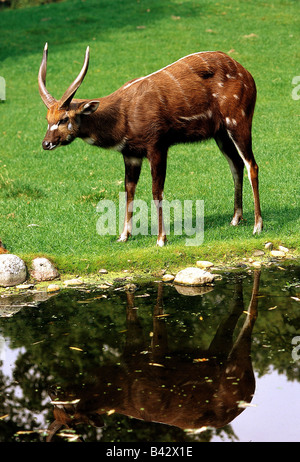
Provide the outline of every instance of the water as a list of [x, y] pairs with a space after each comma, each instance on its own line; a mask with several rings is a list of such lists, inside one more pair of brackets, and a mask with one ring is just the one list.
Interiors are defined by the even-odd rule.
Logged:
[[175, 443], [247, 441], [300, 441], [300, 304], [299, 267], [273, 267], [269, 269], [223, 272], [221, 280], [199, 292], [158, 282], [134, 286], [115, 286], [105, 290], [94, 287], [66, 290], [45, 300], [45, 295], [31, 293], [25, 297], [0, 297], [0, 342], [0, 442], [82, 441], [89, 442], [171, 442]]

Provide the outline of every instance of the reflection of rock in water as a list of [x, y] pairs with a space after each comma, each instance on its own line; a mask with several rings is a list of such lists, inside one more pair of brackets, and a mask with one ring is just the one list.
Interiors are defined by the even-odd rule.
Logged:
[[[251, 334], [257, 315], [257, 297], [259, 285], [260, 271], [255, 271], [251, 300], [246, 315], [244, 306], [242, 281], [237, 281], [234, 295], [231, 299], [227, 317], [220, 324], [208, 349], [204, 350], [194, 350], [187, 355], [183, 352], [168, 352], [167, 325], [164, 320], [163, 301], [163, 285], [158, 286], [157, 302], [153, 310], [153, 333], [150, 349], [148, 342], [144, 342], [143, 331], [135, 307], [135, 293], [127, 293], [127, 307], [126, 311], [127, 329], [127, 339], [120, 365], [105, 365], [94, 370], [93, 383], [84, 384], [80, 387], [70, 386], [63, 391], [54, 387], [49, 393], [54, 405], [54, 421], [49, 428], [48, 441], [61, 426], [71, 427], [79, 423], [86, 423], [98, 426], [104, 425], [100, 415], [114, 412], [147, 421], [158, 422], [178, 427], [182, 429], [194, 429], [208, 426], [220, 428], [229, 423], [245, 409], [240, 404], [251, 402], [255, 388], [255, 382], [251, 360]], [[239, 319], [246, 316], [235, 342], [233, 336]]]
[[4, 294], [0, 296], [0, 317], [10, 317], [17, 313], [23, 308], [27, 306], [37, 306], [41, 302], [48, 300], [54, 294], [49, 294], [45, 292], [37, 292], [35, 293], [30, 292], [22, 294]]
[[177, 292], [182, 295], [189, 296], [203, 295], [207, 293], [212, 291], [214, 288], [213, 286], [207, 286], [209, 285], [201, 286], [186, 286], [176, 285], [175, 283], [174, 287], [175, 287]]

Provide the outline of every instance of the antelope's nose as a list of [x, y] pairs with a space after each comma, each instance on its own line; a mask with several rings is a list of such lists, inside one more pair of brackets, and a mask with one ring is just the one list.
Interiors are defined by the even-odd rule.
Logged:
[[44, 150], [51, 150], [55, 148], [56, 148], [57, 144], [55, 144], [51, 142], [45, 140], [42, 142], [42, 146]]

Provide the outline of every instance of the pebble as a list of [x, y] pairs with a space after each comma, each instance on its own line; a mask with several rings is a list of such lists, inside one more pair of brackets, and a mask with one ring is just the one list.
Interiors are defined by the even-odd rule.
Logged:
[[262, 256], [265, 255], [265, 252], [261, 250], [256, 250], [253, 252], [253, 256], [256, 257]]
[[21, 285], [17, 285], [16, 288], [22, 290], [27, 290], [32, 289], [34, 288], [34, 284], [19, 284]]
[[163, 282], [172, 282], [174, 280], [175, 276], [171, 274], [164, 274], [162, 278]]
[[269, 253], [273, 256], [276, 257], [281, 257], [279, 258], [285, 257], [285, 252], [284, 252], [280, 250], [273, 250]]
[[214, 266], [214, 264], [212, 262], [208, 261], [197, 261], [196, 264], [197, 267], [204, 269], [210, 268]]
[[285, 247], [280, 245], [278, 248], [280, 252], [281, 251], [285, 253], [288, 253], [289, 251], [289, 249]]
[[47, 292], [55, 292], [60, 291], [60, 286], [56, 284], [50, 284], [47, 288]]
[[83, 283], [82, 279], [80, 278], [74, 278], [76, 279], [72, 279], [64, 281], [64, 284], [68, 286], [73, 286], [82, 285]]
[[269, 242], [265, 243], [265, 249], [270, 250], [274, 249], [273, 248], [273, 246], [272, 242]]
[[174, 283], [177, 284], [196, 286], [205, 284], [213, 282], [216, 276], [217, 275], [215, 275], [211, 273], [195, 267], [189, 267], [185, 269], [180, 271], [179, 272], [174, 279]]

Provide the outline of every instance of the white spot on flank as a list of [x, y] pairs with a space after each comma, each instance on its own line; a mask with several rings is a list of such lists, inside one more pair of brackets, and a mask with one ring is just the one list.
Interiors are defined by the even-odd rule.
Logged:
[[245, 112], [242, 108], [241, 112], [243, 116], [244, 118], [245, 116]]
[[202, 119], [207, 119], [205, 118], [211, 117], [212, 113], [211, 111], [207, 111], [207, 113], [203, 113], [190, 116], [181, 116], [178, 118], [188, 121]]
[[216, 98], [218, 97], [218, 93], [213, 93], [212, 96]]
[[223, 87], [225, 85], [221, 82], [219, 82], [218, 85], [219, 87]]
[[231, 124], [230, 118], [229, 117], [226, 117], [225, 121], [226, 119], [226, 124], [229, 125]]
[[234, 94], [233, 97], [238, 100], [239, 98], [240, 97], [236, 94]]

